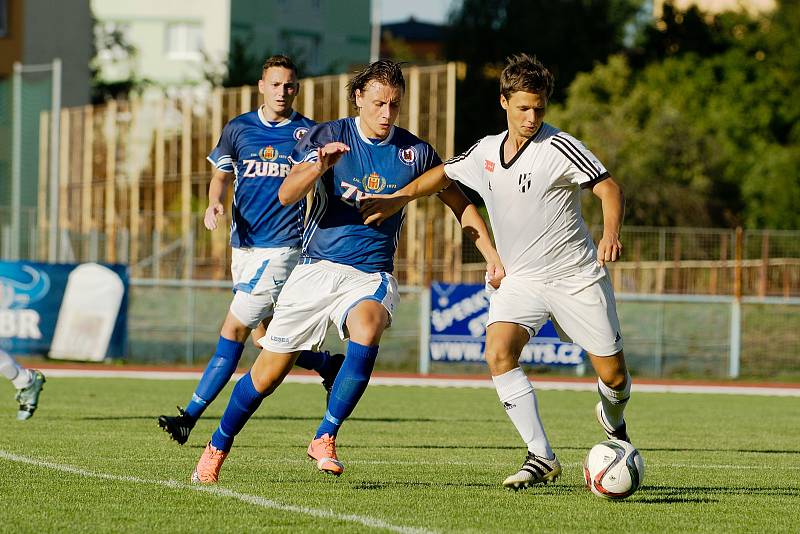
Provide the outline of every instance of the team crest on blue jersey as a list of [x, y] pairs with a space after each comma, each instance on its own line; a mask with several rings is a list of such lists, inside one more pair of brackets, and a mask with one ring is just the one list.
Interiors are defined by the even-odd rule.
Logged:
[[261, 159], [265, 161], [274, 161], [279, 156], [278, 150], [271, 146], [267, 146], [259, 150], [258, 154]]
[[408, 146], [400, 149], [398, 153], [398, 157], [404, 164], [409, 165], [413, 165], [417, 158], [416, 148], [412, 146]]
[[293, 135], [294, 139], [299, 141], [301, 139], [305, 136], [309, 129], [306, 127], [299, 127], [294, 130]]
[[373, 172], [368, 175], [363, 177], [362, 183], [366, 191], [370, 193], [380, 193], [386, 187], [387, 183], [386, 179], [378, 174]]

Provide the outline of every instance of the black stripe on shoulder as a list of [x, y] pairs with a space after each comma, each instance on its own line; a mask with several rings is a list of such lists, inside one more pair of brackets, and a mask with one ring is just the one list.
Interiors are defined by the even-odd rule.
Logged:
[[467, 158], [474, 149], [479, 145], [480, 141], [475, 142], [471, 147], [461, 154], [453, 157], [444, 162], [445, 164], [449, 164], [457, 162]]
[[598, 183], [610, 177], [610, 173], [607, 171], [591, 180], [580, 185], [581, 189], [587, 189], [592, 188]]
[[562, 132], [553, 136], [564, 142], [567, 146], [571, 148], [574, 153], [591, 168], [595, 170], [595, 175], [599, 174], [600, 171], [594, 164], [574, 142], [569, 138], [562, 134], [564, 133]]
[[551, 140], [551, 145], [559, 151], [582, 172], [591, 180], [597, 177], [598, 173], [591, 167], [587, 167], [586, 164], [576, 157], [570, 148], [570, 147], [562, 143], [559, 137], [553, 137]]

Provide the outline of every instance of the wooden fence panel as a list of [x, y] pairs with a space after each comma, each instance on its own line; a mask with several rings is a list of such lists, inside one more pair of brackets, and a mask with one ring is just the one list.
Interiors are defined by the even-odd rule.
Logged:
[[[209, 234], [201, 223], [206, 204], [208, 182], [213, 170], [206, 158], [218, 141], [223, 125], [238, 114], [257, 108], [263, 99], [254, 86], [190, 92], [110, 102], [106, 105], [68, 109], [62, 111], [59, 188], [59, 234], [68, 235], [76, 261], [128, 261], [135, 276], [171, 277], [226, 278], [231, 257], [226, 228]], [[797, 233], [743, 232], [739, 241], [731, 230], [624, 228], [623, 241], [626, 247], [622, 260], [609, 266], [617, 290], [636, 292], [734, 294], [741, 288], [742, 294], [798, 296], [800, 292], [800, 240]], [[409, 205], [396, 259], [396, 276], [401, 283], [417, 285], [434, 280], [476, 282], [483, 281], [484, 266], [471, 242], [464, 242], [460, 228], [446, 207], [436, 199], [425, 199]], [[456, 64], [406, 68], [406, 91], [397, 124], [429, 141], [444, 160], [454, 153]], [[346, 92], [348, 74], [303, 79], [294, 108], [320, 122], [354, 114]], [[49, 113], [40, 116], [39, 219], [39, 256], [44, 259], [48, 241], [48, 141]], [[194, 236], [192, 258], [186, 257], [186, 236]], [[221, 226], [230, 227], [230, 208]]]

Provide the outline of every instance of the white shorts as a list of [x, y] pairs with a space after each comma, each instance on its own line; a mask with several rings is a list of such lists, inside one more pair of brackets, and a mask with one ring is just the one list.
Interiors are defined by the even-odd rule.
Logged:
[[235, 296], [230, 307], [231, 313], [242, 323], [253, 329], [262, 320], [272, 315], [274, 306], [285, 283], [298, 260], [300, 251], [297, 247], [281, 247], [279, 248], [233, 248], [231, 268]]
[[497, 322], [510, 322], [523, 326], [532, 337], [550, 317], [565, 342], [572, 341], [594, 356], [611, 356], [622, 350], [622, 340], [614, 295], [608, 276], [603, 276], [595, 280], [577, 275], [553, 281], [536, 281], [511, 275], [504, 278], [499, 289], [491, 294], [487, 325]]
[[344, 323], [350, 310], [362, 300], [373, 300], [381, 303], [388, 311], [390, 324], [393, 312], [398, 300], [397, 282], [391, 274], [383, 272], [375, 273], [365, 273], [353, 267], [326, 261], [298, 265], [291, 274], [277, 302], [274, 315], [265, 336], [258, 342], [265, 348], [274, 352], [285, 353], [303, 350], [317, 350], [322, 344], [329, 326], [335, 323], [342, 341], [349, 337]]

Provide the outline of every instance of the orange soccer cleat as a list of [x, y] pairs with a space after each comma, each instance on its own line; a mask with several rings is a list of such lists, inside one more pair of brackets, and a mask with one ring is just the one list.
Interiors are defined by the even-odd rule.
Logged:
[[337, 458], [335, 444], [335, 436], [325, 434], [319, 438], [313, 439], [309, 445], [307, 452], [309, 458], [317, 462], [317, 468], [321, 471], [338, 476], [344, 471], [344, 466]]
[[209, 442], [200, 458], [196, 467], [191, 476], [191, 483], [213, 484], [218, 482], [219, 472], [224, 461], [229, 452], [222, 451], [216, 448]]

